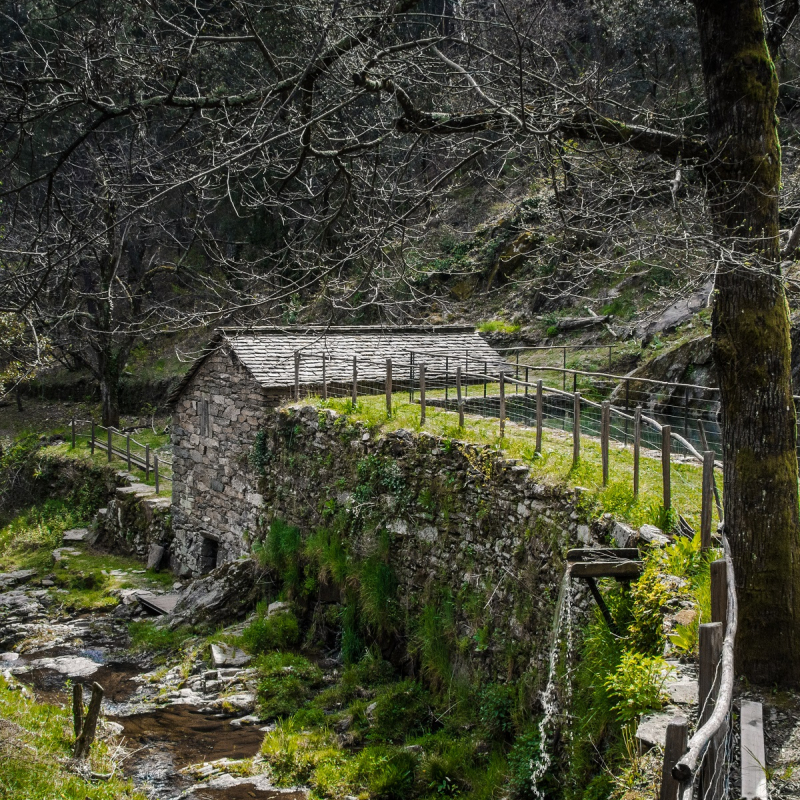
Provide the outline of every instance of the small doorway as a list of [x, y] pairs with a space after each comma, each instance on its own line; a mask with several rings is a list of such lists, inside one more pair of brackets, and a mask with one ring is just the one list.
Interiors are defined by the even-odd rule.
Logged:
[[219, 551], [219, 542], [205, 535], [202, 540], [200, 565], [201, 571], [204, 574], [214, 570], [217, 566]]

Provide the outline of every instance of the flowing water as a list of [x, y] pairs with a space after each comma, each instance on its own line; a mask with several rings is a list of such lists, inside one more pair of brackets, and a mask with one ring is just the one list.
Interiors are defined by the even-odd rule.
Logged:
[[559, 710], [558, 681], [558, 668], [563, 650], [564, 666], [563, 709], [565, 718], [570, 705], [572, 690], [571, 670], [573, 639], [573, 594], [570, 570], [568, 565], [563, 576], [554, 613], [549, 655], [548, 679], [541, 698], [544, 713], [539, 724], [539, 753], [531, 762], [531, 781], [533, 794], [539, 800], [543, 800], [544, 795], [539, 785], [551, 766], [552, 758], [547, 741]]

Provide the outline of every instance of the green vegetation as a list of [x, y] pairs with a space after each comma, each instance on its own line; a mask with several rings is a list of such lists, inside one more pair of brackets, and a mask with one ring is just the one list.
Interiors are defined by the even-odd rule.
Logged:
[[267, 617], [267, 601], [261, 601], [254, 616], [242, 633], [240, 643], [249, 653], [260, 654], [270, 651], [296, 647], [299, 643], [301, 634], [299, 622], [295, 614], [288, 610], [281, 611]]
[[103, 738], [92, 746], [89, 762], [90, 769], [96, 773], [113, 774], [108, 780], [91, 781], [67, 767], [73, 744], [71, 713], [67, 709], [33, 701], [26, 690], [0, 676], [0, 789], [0, 799], [5, 800], [51, 800], [56, 797], [63, 800], [145, 800], [145, 794], [135, 790], [130, 782], [117, 776], [112, 754], [113, 743]]
[[490, 320], [479, 323], [477, 327], [478, 330], [485, 333], [501, 333], [510, 334], [517, 333], [521, 328], [521, 324], [510, 323], [503, 320]]
[[[631, 449], [614, 442], [610, 448], [610, 481], [607, 487], [602, 486], [600, 441], [590, 436], [582, 436], [580, 464], [573, 468], [571, 432], [545, 426], [542, 454], [535, 453], [535, 429], [507, 422], [504, 437], [500, 438], [498, 420], [467, 415], [465, 428], [458, 428], [458, 414], [429, 406], [426, 412], [425, 431], [452, 441], [454, 447], [460, 441], [492, 446], [511, 458], [517, 458], [530, 468], [533, 477], [553, 483], [585, 487], [581, 502], [586, 517], [591, 518], [607, 512], [634, 525], [664, 523], [661, 507], [662, 480], [660, 458], [651, 457], [644, 450], [640, 463], [640, 496], [634, 501], [632, 490], [633, 458]], [[354, 411], [349, 400], [310, 400], [321, 407], [330, 408], [346, 416], [348, 421], [365, 423], [375, 434], [401, 429], [423, 430], [419, 422], [419, 407], [398, 394], [394, 398], [392, 416], [387, 417], [383, 395], [361, 397]], [[672, 503], [675, 514], [680, 513], [695, 527], [699, 528], [702, 468], [692, 463], [672, 463]], [[434, 398], [437, 392], [428, 392]]]
[[130, 648], [132, 652], [152, 653], [173, 656], [181, 651], [182, 646], [193, 635], [189, 628], [183, 626], [172, 629], [165, 624], [150, 620], [131, 621], [128, 627], [130, 638]]

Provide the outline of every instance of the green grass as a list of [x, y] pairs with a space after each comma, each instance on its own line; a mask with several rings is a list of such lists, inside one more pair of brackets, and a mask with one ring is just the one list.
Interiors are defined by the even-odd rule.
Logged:
[[512, 334], [517, 332], [521, 329], [521, 325], [512, 323], [502, 320], [491, 320], [482, 322], [477, 327], [478, 330], [485, 333], [501, 333]]
[[130, 647], [131, 652], [138, 652], [166, 654], [178, 654], [185, 642], [192, 637], [192, 631], [186, 627], [170, 628], [166, 625], [150, 620], [142, 620], [129, 623]]
[[[123, 779], [118, 774], [105, 781], [89, 781], [69, 769], [68, 762], [74, 742], [71, 713], [65, 708], [35, 702], [15, 684], [10, 684], [0, 676], [0, 800], [103, 800], [145, 800], [145, 794], [135, 790], [131, 782]], [[110, 744], [100, 739], [92, 747], [88, 765], [93, 772], [109, 774], [119, 769], [112, 760]]]
[[[544, 427], [542, 455], [535, 454], [535, 429], [507, 422], [504, 438], [499, 437], [499, 420], [467, 415], [464, 429], [459, 428], [457, 414], [428, 406], [425, 426], [420, 425], [420, 406], [408, 402], [407, 397], [396, 393], [393, 398], [393, 414], [387, 417], [384, 395], [361, 396], [354, 412], [350, 400], [336, 399], [324, 401], [312, 397], [308, 401], [322, 408], [330, 408], [368, 426], [375, 432], [384, 433], [402, 428], [414, 431], [425, 431], [451, 441], [461, 441], [493, 447], [510, 458], [516, 458], [530, 468], [533, 480], [586, 488], [581, 503], [587, 516], [607, 512], [636, 526], [657, 522], [662, 501], [662, 479], [660, 457], [643, 451], [640, 463], [640, 494], [636, 501], [633, 497], [633, 454], [631, 448], [612, 442], [609, 457], [609, 485], [603, 488], [600, 442], [592, 437], [582, 436], [580, 463], [573, 468], [572, 432]], [[671, 471], [672, 489], [672, 507], [699, 529], [702, 489], [702, 469], [698, 464], [673, 462]]]

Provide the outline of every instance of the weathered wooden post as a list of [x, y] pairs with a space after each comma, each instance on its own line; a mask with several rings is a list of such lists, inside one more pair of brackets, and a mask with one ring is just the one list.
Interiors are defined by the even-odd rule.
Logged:
[[639, 491], [640, 465], [641, 426], [642, 409], [640, 405], [634, 411], [634, 430], [633, 435], [634, 439], [633, 446], [633, 488], [634, 500], [638, 499]]
[[357, 385], [358, 374], [357, 363], [357, 356], [353, 356], [353, 366], [352, 389], [352, 394], [351, 398], [353, 410], [357, 405], [357, 398], [358, 394]]
[[529, 367], [525, 365], [525, 396], [528, 397], [529, 395]]
[[713, 487], [714, 475], [714, 455], [713, 451], [706, 450], [703, 455], [702, 491], [701, 512], [701, 551], [705, 552], [711, 548]]
[[71, 421], [71, 449], [75, 450], [76, 442], [76, 424], [74, 416]]
[[126, 436], [126, 458], [127, 468], [129, 472], [131, 469], [131, 461], [130, 444], [131, 438], [129, 432]]
[[499, 406], [500, 428], [500, 438], [504, 438], [505, 420], [506, 411], [505, 404], [505, 379], [504, 370], [501, 368], [499, 376]]
[[484, 370], [483, 391], [483, 395], [484, 399], [487, 398], [487, 394], [488, 372], [488, 362], [484, 360]]
[[567, 361], [566, 354], [567, 348], [563, 346], [563, 353], [562, 376], [562, 390], [566, 390], [566, 359]]
[[157, 455], [154, 454], [153, 462], [154, 468], [154, 477], [155, 493], [158, 494], [159, 492], [159, 464]]
[[602, 468], [602, 480], [603, 486], [607, 486], [609, 477], [609, 450], [610, 428], [610, 401], [607, 400], [602, 402], [601, 409], [601, 446]]
[[149, 481], [150, 473], [150, 459], [149, 455], [150, 451], [150, 446], [145, 444], [145, 467], [146, 481]]
[[711, 622], [721, 622], [723, 626], [723, 634], [727, 631], [728, 592], [728, 583], [727, 564], [724, 558], [711, 562], [710, 567], [711, 609]]
[[88, 710], [79, 735], [77, 737], [72, 757], [79, 761], [88, 757], [90, 748], [95, 736], [97, 723], [101, 707], [104, 690], [97, 682], [92, 684], [92, 694]]
[[[703, 451], [709, 450], [710, 448], [708, 444], [707, 436], [704, 423], [702, 419], [698, 418], [698, 429], [700, 436]], [[712, 486], [719, 519], [723, 520], [723, 512], [719, 495], [715, 480], [712, 478]]]
[[413, 350], [410, 354], [409, 367], [409, 403], [413, 403], [414, 385], [414, 353]]
[[461, 368], [459, 365], [456, 370], [456, 382], [457, 404], [459, 416], [459, 427], [464, 428], [464, 411], [462, 397], [462, 373]]
[[300, 394], [299, 383], [300, 354], [298, 351], [295, 351], [294, 356], [294, 401], [298, 403]]
[[82, 729], [83, 723], [84, 708], [83, 701], [83, 686], [79, 683], [75, 683], [72, 688], [72, 704], [73, 726], [76, 739], [80, 734]]
[[[721, 676], [719, 666], [722, 654], [723, 634], [723, 626], [721, 622], [714, 622], [699, 625], [699, 728], [707, 721], [713, 712], [718, 695]], [[699, 796], [707, 800], [721, 800], [723, 793], [722, 764], [717, 762], [725, 755], [719, 750], [727, 731], [724, 724], [709, 742], [703, 762], [701, 773], [701, 787]]]
[[112, 460], [112, 446], [113, 448], [112, 439], [112, 435], [113, 429], [110, 425], [107, 429], [107, 461], [110, 463]]
[[322, 396], [323, 400], [327, 400], [328, 398], [327, 375], [326, 372], [326, 355], [324, 352], [322, 355]]
[[665, 424], [662, 428], [662, 440], [661, 444], [662, 458], [662, 476], [663, 498], [663, 506], [666, 512], [671, 509], [671, 426]]
[[536, 404], [536, 445], [535, 452], [541, 453], [542, 449], [543, 419], [543, 382], [541, 379], [537, 381]]
[[687, 387], [684, 391], [684, 437], [688, 439], [688, 419], [689, 397], [689, 391]]
[[92, 455], [94, 455], [95, 449], [95, 424], [93, 420], [91, 424], [90, 451]]
[[425, 375], [426, 365], [422, 362], [419, 366], [419, 382], [420, 404], [420, 425], [424, 425], [426, 416], [426, 404], [425, 381]]
[[688, 721], [681, 717], [675, 717], [667, 726], [659, 800], [677, 800], [680, 783], [672, 775], [672, 768], [675, 764], [686, 752], [688, 743]]
[[517, 351], [515, 355], [516, 359], [515, 370], [515, 376], [514, 393], [518, 395], [519, 384], [518, 386], [519, 376], [519, 351]]
[[392, 409], [392, 358], [386, 358], [386, 374], [385, 385], [386, 403], [387, 415], [391, 417]]
[[574, 417], [573, 432], [573, 467], [577, 466], [580, 460], [580, 427], [581, 407], [580, 403], [581, 397], [579, 392], [574, 392], [573, 397], [573, 413]]
[[449, 397], [449, 358], [445, 356], [445, 410], [447, 410]]

